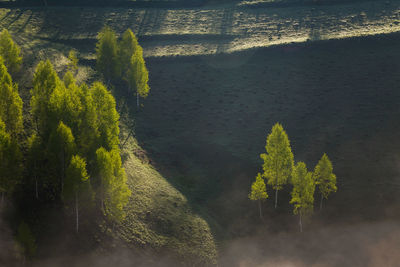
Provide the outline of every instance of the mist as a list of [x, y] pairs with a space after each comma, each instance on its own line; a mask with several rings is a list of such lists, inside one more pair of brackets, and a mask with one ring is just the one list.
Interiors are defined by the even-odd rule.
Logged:
[[400, 254], [397, 252], [400, 247], [400, 227], [397, 221], [384, 221], [347, 224], [342, 224], [326, 226], [320, 225], [314, 225], [302, 233], [290, 232], [275, 233], [267, 230], [261, 230], [252, 236], [245, 237], [237, 239], [229, 243], [224, 250], [221, 256], [220, 263], [223, 266], [234, 266], [247, 267], [251, 266], [276, 267], [301, 267], [305, 266], [322, 267], [345, 266], [397, 266], [400, 261]]

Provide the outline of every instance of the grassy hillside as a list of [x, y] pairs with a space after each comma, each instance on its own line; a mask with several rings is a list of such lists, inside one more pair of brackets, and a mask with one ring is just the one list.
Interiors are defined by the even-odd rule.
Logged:
[[[149, 164], [142, 150], [137, 145], [133, 138], [126, 146], [124, 150], [124, 167], [128, 176], [128, 184], [133, 193], [129, 203], [126, 207], [127, 217], [125, 221], [117, 227], [116, 234], [119, 238], [125, 241], [132, 247], [150, 247], [162, 255], [166, 255], [185, 264], [196, 265], [211, 265], [216, 263], [216, 247], [213, 235], [207, 223], [202, 217], [195, 213], [185, 197], [176, 189]], [[141, 155], [140, 159], [134, 154]], [[167, 255], [169, 251], [172, 255]]]

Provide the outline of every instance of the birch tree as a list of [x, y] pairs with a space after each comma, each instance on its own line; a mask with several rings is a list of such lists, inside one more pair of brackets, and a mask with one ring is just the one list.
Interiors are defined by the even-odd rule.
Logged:
[[276, 123], [273, 127], [271, 132], [267, 138], [266, 153], [260, 155], [264, 162], [263, 167], [264, 172], [263, 175], [267, 180], [268, 185], [272, 186], [275, 191], [275, 208], [277, 208], [278, 198], [278, 191], [282, 189], [285, 184], [287, 183], [292, 171], [294, 162], [293, 155], [291, 149], [290, 143], [288, 137], [281, 124]]
[[336, 176], [333, 172], [333, 167], [331, 162], [326, 154], [324, 153], [323, 155], [316, 166], [314, 170], [314, 177], [315, 181], [321, 195], [320, 202], [320, 210], [322, 209], [323, 199], [327, 199], [330, 194], [335, 192], [337, 191], [336, 180]]
[[307, 171], [306, 164], [303, 162], [298, 162], [296, 166], [293, 168], [292, 177], [293, 190], [291, 194], [292, 198], [290, 203], [294, 205], [294, 214], [299, 214], [299, 223], [300, 233], [303, 229], [302, 224], [302, 217], [309, 215], [313, 212], [314, 199], [315, 183], [312, 176], [312, 173]]
[[106, 26], [99, 33], [97, 37], [98, 41], [96, 45], [96, 52], [97, 68], [100, 73], [102, 73], [104, 78], [108, 86], [112, 78], [116, 77], [118, 70], [118, 49], [117, 38], [115, 33], [110, 27]]
[[76, 221], [76, 232], [79, 233], [79, 200], [81, 195], [84, 195], [85, 199], [90, 201], [91, 192], [89, 178], [86, 168], [86, 161], [78, 155], [72, 157], [69, 165], [67, 171], [65, 187], [63, 194], [65, 200], [74, 198], [74, 205]]
[[50, 151], [56, 156], [52, 160], [56, 159], [55, 164], [57, 167], [57, 173], [60, 178], [59, 185], [60, 191], [63, 192], [64, 184], [66, 173], [67, 165], [76, 149], [74, 137], [70, 128], [61, 121], [60, 121], [58, 126], [52, 134], [50, 138]]
[[127, 203], [131, 194], [131, 192], [126, 183], [127, 180], [125, 171], [122, 167], [121, 159], [118, 150], [107, 151], [107, 150], [101, 147], [96, 152], [96, 162], [98, 173], [100, 180], [99, 192], [102, 208], [105, 214], [113, 221], [120, 221], [124, 219], [125, 215], [123, 208]]
[[0, 56], [0, 117], [5, 124], [7, 130], [14, 138], [21, 132], [23, 128], [23, 124], [22, 109], [23, 103], [21, 98], [18, 92], [18, 88], [17, 84], [13, 83], [11, 76], [8, 72], [7, 68], [4, 64], [2, 59]]
[[262, 212], [261, 205], [261, 201], [266, 200], [268, 197], [268, 195], [266, 191], [266, 186], [262, 177], [260, 173], [258, 173], [257, 177], [256, 175], [256, 180], [252, 183], [251, 187], [251, 191], [249, 195], [249, 199], [254, 201], [258, 201], [259, 211], [260, 218], [262, 218]]
[[19, 182], [21, 173], [21, 167], [20, 165], [22, 156], [15, 140], [13, 140], [9, 133], [7, 133], [6, 129], [5, 124], [0, 118], [0, 191], [1, 197], [0, 204], [2, 207], [4, 200], [5, 194], [11, 194], [16, 184]]
[[20, 49], [18, 45], [13, 41], [11, 36], [7, 29], [3, 29], [0, 33], [0, 55], [4, 58], [4, 62], [8, 69], [13, 75], [17, 73], [20, 69], [22, 61], [22, 57], [20, 55]]

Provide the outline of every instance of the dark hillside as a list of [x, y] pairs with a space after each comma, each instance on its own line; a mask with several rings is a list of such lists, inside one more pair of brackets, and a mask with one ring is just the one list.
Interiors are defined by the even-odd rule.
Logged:
[[[234, 235], [249, 230], [241, 224], [243, 217], [254, 216], [255, 208], [246, 200], [252, 178], [260, 170], [261, 162], [258, 155], [264, 151], [266, 135], [275, 122], [281, 122], [287, 130], [297, 160], [305, 161], [311, 169], [325, 151], [331, 156], [338, 179], [339, 191], [327, 202], [327, 208], [321, 215], [331, 223], [352, 220], [375, 220], [385, 215], [388, 209], [399, 204], [398, 152], [400, 144], [397, 139], [400, 124], [398, 104], [400, 100], [399, 80], [400, 62], [399, 34], [384, 36], [276, 47], [218, 56], [178, 57], [167, 59], [149, 59], [148, 64], [152, 78], [151, 85], [154, 89], [138, 119], [138, 139], [165, 175], [184, 190], [189, 198], [210, 210], [211, 214]], [[289, 210], [289, 205], [285, 201], [282, 193], [282, 210]]]

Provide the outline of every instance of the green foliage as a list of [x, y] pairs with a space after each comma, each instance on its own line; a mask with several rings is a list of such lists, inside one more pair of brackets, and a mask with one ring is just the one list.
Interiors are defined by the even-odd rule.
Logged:
[[127, 29], [124, 33], [120, 42], [119, 43], [119, 60], [121, 71], [121, 77], [127, 82], [130, 89], [135, 91], [139, 96], [143, 97], [147, 97], [150, 89], [148, 85], [148, 73], [143, 56], [143, 49], [139, 44], [136, 37], [130, 29]]
[[148, 94], [150, 90], [150, 88], [148, 84], [149, 77], [148, 76], [148, 72], [142, 53], [142, 49], [138, 49], [131, 59], [131, 65], [128, 71], [128, 76], [127, 80], [130, 85], [134, 89], [135, 89], [137, 94], [143, 98], [147, 97]]
[[86, 163], [85, 159], [77, 155], [76, 155], [71, 158], [71, 161], [67, 170], [67, 173], [65, 185], [65, 189], [63, 192], [64, 201], [67, 203], [74, 198], [75, 202], [76, 226], [77, 233], [79, 230], [79, 206], [87, 207], [91, 207], [93, 196], [89, 179], [86, 168]]
[[[127, 203], [130, 193], [126, 185], [126, 176], [124, 170], [121, 166], [121, 158], [119, 154], [119, 115], [116, 109], [115, 99], [102, 83], [96, 82], [90, 88], [84, 84], [80, 87], [76, 85], [73, 75], [67, 72], [64, 78], [64, 83], [60, 81], [50, 62], [40, 62], [35, 77], [31, 100], [33, 113], [36, 118], [36, 122], [40, 129], [46, 129], [37, 133], [45, 133], [32, 138], [31, 155], [37, 154], [39, 147], [44, 148], [44, 155], [39, 162], [32, 156], [31, 168], [35, 169], [34, 173], [44, 173], [47, 179], [42, 179], [42, 184], [52, 188], [60, 186], [63, 193], [63, 186], [79, 185], [75, 182], [78, 174], [71, 175], [72, 170], [83, 169], [79, 159], [85, 161], [85, 172], [87, 160], [88, 164], [88, 173], [94, 172], [93, 166], [101, 166], [101, 185], [98, 193], [104, 202], [107, 215], [117, 220], [124, 218], [123, 206]], [[98, 165], [96, 150], [103, 146], [107, 156], [103, 164]], [[75, 157], [70, 166], [69, 174], [66, 174], [66, 166], [74, 154], [78, 154], [80, 158]], [[40, 162], [50, 164], [50, 166], [42, 166], [39, 171], [36, 165]], [[91, 195], [91, 189], [84, 194], [87, 196]], [[81, 185], [87, 187], [89, 181]], [[59, 190], [54, 191], [59, 195]], [[70, 187], [67, 191], [71, 191]]]
[[324, 198], [327, 199], [330, 193], [332, 193], [337, 191], [336, 180], [336, 176], [333, 172], [333, 167], [331, 162], [326, 154], [324, 153], [322, 157], [319, 161], [315, 168], [314, 173], [314, 177], [315, 181], [318, 186], [319, 190]]
[[129, 29], [128, 29], [123, 33], [121, 41], [119, 42], [118, 51], [118, 59], [120, 68], [119, 73], [120, 77], [121, 77], [126, 80], [126, 75], [128, 71], [128, 70], [131, 66], [131, 59], [138, 49], [141, 49], [138, 42], [136, 37], [133, 32]]
[[110, 92], [106, 88], [103, 84], [97, 82], [90, 88], [93, 101], [93, 104], [97, 114], [97, 125], [100, 137], [99, 147], [102, 146], [108, 150], [116, 149], [119, 144], [119, 115], [116, 109], [116, 103], [114, 98]]
[[86, 160], [78, 155], [76, 155], [71, 158], [71, 160], [67, 170], [64, 195], [67, 200], [70, 196], [75, 196], [75, 193], [82, 192], [86, 192], [90, 189], [89, 177], [87, 173], [86, 166]]
[[68, 66], [68, 71], [72, 73], [75, 73], [77, 71], [78, 67], [78, 63], [79, 61], [77, 57], [77, 53], [76, 50], [70, 50], [68, 56], [69, 61]]
[[84, 155], [90, 160], [95, 158], [95, 152], [97, 148], [97, 144], [99, 143], [100, 135], [98, 128], [98, 116], [96, 108], [97, 107], [94, 102], [92, 92], [86, 84], [82, 84], [78, 92], [81, 105], [81, 111], [79, 119], [79, 124], [78, 126], [79, 132], [76, 136], [76, 142], [78, 149], [82, 155]]
[[29, 227], [26, 223], [23, 222], [19, 225], [17, 233], [16, 240], [17, 241], [22, 254], [26, 257], [29, 258], [33, 258], [36, 252], [36, 249], [35, 238], [32, 233]]
[[107, 216], [112, 220], [120, 221], [124, 219], [125, 215], [124, 207], [128, 202], [131, 192], [126, 183], [126, 176], [125, 171], [122, 167], [121, 158], [117, 149], [109, 151], [101, 147], [96, 152], [96, 162], [98, 173], [100, 180], [100, 197]]
[[264, 172], [263, 175], [268, 180], [268, 184], [274, 188], [280, 190], [287, 182], [291, 174], [294, 162], [293, 155], [291, 150], [290, 143], [288, 137], [281, 124], [277, 123], [273, 127], [271, 132], [267, 139], [266, 149], [267, 153], [265, 154], [261, 154], [260, 157], [264, 160], [263, 167]]
[[36, 68], [34, 76], [33, 84], [33, 88], [31, 91], [31, 95], [32, 95], [30, 103], [31, 107], [31, 111], [36, 128], [37, 132], [44, 138], [47, 139], [51, 131], [51, 127], [49, 119], [49, 114], [51, 114], [49, 105], [52, 94], [56, 89], [62, 86], [62, 84], [58, 76], [49, 60], [45, 61], [47, 62], [41, 61]]
[[251, 192], [249, 195], [249, 199], [254, 201], [259, 200], [264, 200], [268, 198], [268, 195], [266, 191], [266, 186], [262, 177], [260, 173], [258, 173], [258, 174], [256, 177], [256, 181], [253, 182], [251, 188]]
[[20, 55], [20, 49], [17, 44], [16, 45], [12, 39], [12, 38], [7, 29], [3, 29], [0, 33], [0, 54], [3, 58], [5, 64], [11, 73], [14, 74], [20, 70], [21, 65], [22, 61], [22, 57]]
[[102, 73], [104, 78], [107, 82], [116, 77], [118, 72], [118, 49], [117, 38], [115, 32], [109, 27], [105, 26], [98, 34], [98, 41], [96, 45], [96, 53], [97, 67], [98, 71]]
[[58, 126], [53, 132], [50, 137], [49, 144], [49, 151], [51, 154], [50, 161], [53, 168], [55, 168], [55, 177], [59, 177], [59, 181], [53, 181], [58, 185], [62, 192], [63, 190], [66, 168], [66, 166], [75, 151], [75, 141], [74, 137], [70, 128], [61, 121], [60, 121]]
[[0, 117], [4, 122], [6, 126], [8, 132], [14, 137], [18, 135], [22, 131], [23, 127], [22, 108], [23, 104], [22, 100], [19, 95], [17, 85], [13, 83], [10, 75], [8, 72], [6, 67], [3, 63], [3, 60], [0, 56]]
[[16, 141], [11, 138], [10, 134], [6, 132], [6, 127], [3, 121], [0, 120], [0, 193], [11, 193], [16, 185], [20, 180], [21, 174], [21, 160], [22, 156], [19, 149]]
[[64, 84], [67, 89], [70, 85], [77, 83], [76, 82], [76, 81], [72, 72], [71, 71], [67, 71], [64, 76], [63, 79]]
[[293, 168], [292, 177], [293, 190], [291, 194], [292, 196], [290, 203], [294, 205], [294, 214], [298, 214], [299, 212], [303, 215], [311, 214], [313, 211], [314, 199], [315, 183], [312, 176], [312, 173], [308, 171], [304, 162], [298, 162], [296, 166]]

